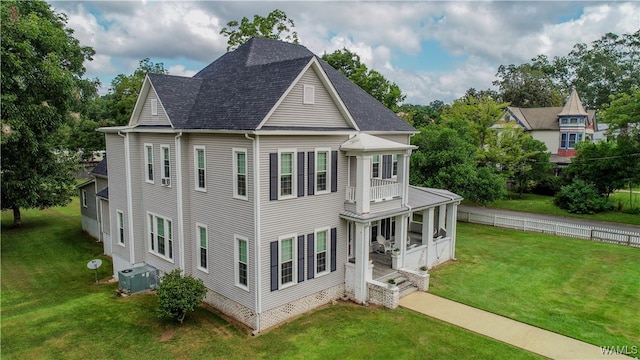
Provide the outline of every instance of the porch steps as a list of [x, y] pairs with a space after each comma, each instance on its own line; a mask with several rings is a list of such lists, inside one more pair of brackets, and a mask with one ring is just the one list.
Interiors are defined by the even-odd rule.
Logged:
[[398, 286], [401, 298], [409, 294], [418, 290], [413, 284], [397, 272], [392, 273], [382, 277], [378, 280], [386, 283], [390, 279], [394, 279], [397, 286]]

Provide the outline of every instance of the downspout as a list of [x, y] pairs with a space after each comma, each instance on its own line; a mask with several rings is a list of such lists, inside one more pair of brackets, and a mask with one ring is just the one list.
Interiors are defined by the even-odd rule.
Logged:
[[176, 170], [176, 181], [177, 201], [178, 223], [178, 233], [179, 237], [178, 241], [180, 256], [180, 261], [179, 268], [185, 272], [184, 229], [183, 197], [182, 186], [182, 173], [181, 140], [183, 133], [179, 132], [175, 137]]
[[125, 147], [125, 166], [127, 201], [127, 213], [128, 227], [129, 239], [130, 265], [132, 268], [135, 263], [135, 250], [133, 226], [133, 207], [132, 194], [131, 171], [130, 146], [130, 140], [129, 133], [123, 135], [120, 130], [117, 134], [125, 139], [124, 143]]
[[250, 138], [249, 134], [245, 133], [245, 138], [252, 141], [253, 162], [254, 198], [254, 233], [255, 277], [255, 298], [256, 328], [251, 334], [255, 336], [260, 332], [261, 302], [260, 292], [261, 284], [261, 264], [260, 260], [261, 256], [260, 235], [260, 193], [259, 160], [259, 142], [257, 134], [254, 138]]
[[[104, 244], [102, 230], [102, 214], [100, 201], [98, 197], [97, 196], [98, 190], [98, 186], [96, 177], [94, 175], [94, 198], [96, 213], [96, 218], [98, 226], [98, 241]], [[104, 250], [104, 246], [103, 244], [103, 248]]]

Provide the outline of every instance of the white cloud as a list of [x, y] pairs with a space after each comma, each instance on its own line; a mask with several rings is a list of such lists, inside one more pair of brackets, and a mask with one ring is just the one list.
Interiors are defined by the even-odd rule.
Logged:
[[196, 74], [199, 70], [194, 70], [186, 69], [184, 65], [175, 65], [167, 68], [168, 73], [171, 75], [182, 76], [187, 77], [191, 77]]
[[[475, 1], [469, 2], [255, 2], [122, 2], [102, 1], [81, 3], [61, 2], [51, 3], [69, 16], [69, 24], [82, 44], [94, 47], [97, 53], [93, 62], [86, 64], [88, 73], [128, 73], [137, 68], [139, 60], [148, 57], [155, 62], [172, 60], [169, 70], [172, 74], [189, 76], [200, 63], [202, 67], [226, 52], [226, 38], [218, 34], [228, 21], [259, 14], [265, 16], [276, 8], [283, 10], [294, 21], [301, 43], [319, 55], [345, 47], [358, 54], [367, 66], [379, 71], [391, 81], [396, 82], [407, 95], [407, 102], [423, 103], [438, 99], [448, 102], [462, 95], [470, 86], [480, 90], [490, 87], [499, 64], [521, 64], [540, 54], [565, 56], [576, 43], [590, 43], [609, 31], [618, 34], [635, 32], [640, 26], [640, 4], [617, 2], [599, 3], [502, 1], [494, 2]], [[447, 52], [443, 57], [449, 59], [456, 55], [464, 56], [463, 61], [447, 70], [431, 68], [404, 68], [401, 59], [408, 55], [416, 57], [424, 56], [424, 42], [436, 43]], [[422, 64], [433, 66], [433, 60]]]

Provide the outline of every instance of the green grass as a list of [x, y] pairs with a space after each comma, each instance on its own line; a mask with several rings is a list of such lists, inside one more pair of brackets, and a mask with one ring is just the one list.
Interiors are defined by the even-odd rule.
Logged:
[[[610, 211], [594, 214], [572, 214], [556, 206], [553, 202], [553, 197], [534, 194], [524, 194], [521, 200], [517, 194], [510, 194], [507, 198], [490, 203], [486, 207], [518, 211], [523, 211], [543, 214], [585, 219], [590, 220], [614, 222], [636, 225], [640, 225], [640, 216], [636, 214], [630, 214], [618, 211]], [[611, 194], [610, 201], [617, 206], [619, 200], [621, 200], [627, 209], [629, 196], [628, 191]], [[634, 207], [640, 207], [640, 194], [633, 193], [636, 198]], [[479, 205], [466, 201], [462, 203], [469, 205]]]
[[23, 211], [23, 228], [11, 230], [12, 215], [6, 211], [2, 213], [1, 271], [1, 359], [84, 359], [88, 358], [147, 359], [250, 359], [269, 358], [290, 359], [431, 358], [435, 359], [468, 358], [523, 359], [538, 358], [530, 353], [404, 309], [389, 310], [340, 302], [301, 317], [256, 337], [252, 337], [243, 330], [228, 323], [214, 313], [201, 308], [189, 316], [182, 326], [156, 317], [157, 298], [153, 293], [121, 298], [115, 296], [116, 284], [103, 282], [95, 284], [93, 271], [86, 268], [87, 261], [99, 257], [104, 261], [99, 271], [99, 279], [111, 277], [111, 261], [101, 255], [101, 246], [81, 232], [78, 199], [66, 207]]
[[458, 261], [432, 270], [430, 292], [457, 301], [600, 346], [615, 345], [640, 346], [640, 253], [640, 249], [610, 244], [532, 233], [520, 232], [487, 226], [458, 223], [458, 232], [456, 256]]

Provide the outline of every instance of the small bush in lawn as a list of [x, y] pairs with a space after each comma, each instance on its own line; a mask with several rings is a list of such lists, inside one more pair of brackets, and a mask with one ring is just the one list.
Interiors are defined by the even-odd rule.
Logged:
[[551, 196], [555, 196], [560, 190], [565, 181], [562, 177], [556, 176], [546, 176], [537, 182], [533, 188], [532, 188], [531, 192], [535, 194]]
[[182, 276], [180, 269], [176, 269], [162, 276], [160, 285], [157, 292], [159, 306], [158, 313], [159, 317], [167, 317], [177, 320], [182, 323], [188, 311], [194, 311], [203, 300], [206, 294], [207, 290], [201, 279], [197, 279], [189, 275]]
[[613, 207], [608, 202], [606, 198], [602, 197], [596, 190], [594, 185], [581, 180], [576, 180], [571, 184], [563, 186], [555, 198], [554, 203], [561, 208], [573, 213], [580, 214], [591, 214], [611, 209]]

